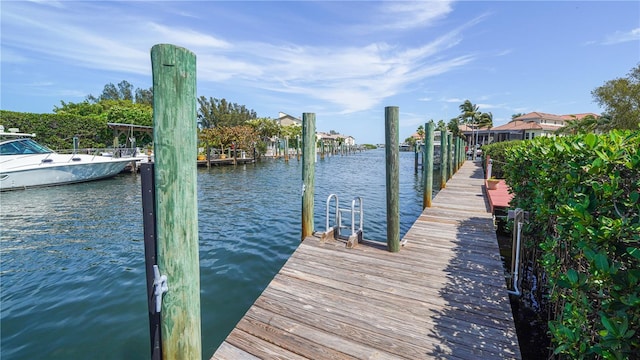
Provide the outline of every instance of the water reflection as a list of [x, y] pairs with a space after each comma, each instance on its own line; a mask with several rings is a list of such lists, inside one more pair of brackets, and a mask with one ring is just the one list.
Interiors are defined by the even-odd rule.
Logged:
[[[46, 356], [51, 359], [85, 358], [88, 354], [97, 359], [147, 359], [149, 344], [139, 175], [122, 175], [112, 179], [92, 183], [0, 193], [0, 254], [2, 343], [2, 358], [29, 359]], [[301, 227], [301, 209], [302, 163], [294, 158], [287, 163], [281, 160], [231, 167], [198, 168], [198, 206], [203, 357], [209, 357], [299, 244]], [[317, 162], [315, 170], [315, 190], [314, 221], [316, 229], [323, 230], [325, 222], [325, 203], [329, 194], [337, 193], [344, 207], [355, 195], [364, 197], [365, 238], [386, 241], [386, 202], [384, 150], [375, 150], [348, 156], [336, 156]], [[414, 172], [413, 153], [401, 153], [400, 172], [400, 194], [401, 234], [405, 233], [422, 210], [421, 175]]]

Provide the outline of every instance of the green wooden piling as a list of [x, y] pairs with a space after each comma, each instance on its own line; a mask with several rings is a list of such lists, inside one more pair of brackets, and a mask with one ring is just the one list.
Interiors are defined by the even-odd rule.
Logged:
[[414, 171], [417, 175], [418, 172], [419, 164], [419, 162], [418, 146], [416, 143], [414, 146]]
[[156, 217], [158, 255], [157, 260], [160, 273], [167, 276], [168, 291], [163, 297], [161, 312], [162, 353], [164, 359], [201, 359], [200, 279], [199, 270], [197, 192], [196, 162], [193, 157], [197, 154], [196, 103], [196, 57], [191, 51], [173, 45], [161, 44], [153, 46], [151, 53], [153, 80], [153, 127], [155, 159]]
[[441, 130], [440, 145], [440, 174], [441, 180], [440, 189], [446, 188], [447, 174], [447, 159], [446, 155], [447, 143], [447, 130]]
[[452, 138], [452, 133], [448, 133], [447, 136], [447, 180], [451, 179], [451, 178], [453, 174], [453, 169], [452, 163], [453, 165], [452, 150], [452, 142], [453, 136]]
[[464, 144], [463, 140], [459, 137], [458, 136], [458, 141], [459, 145], [458, 150], [456, 161], [457, 161], [457, 166], [459, 170], [462, 165], [464, 150]]
[[315, 131], [315, 113], [303, 113], [302, 123], [303, 151], [302, 158], [303, 162], [302, 175], [303, 184], [302, 189], [302, 229], [301, 240], [303, 240], [308, 236], [312, 235], [314, 228], [313, 220], [314, 218], [314, 179], [315, 149], [316, 140]]
[[285, 146], [284, 158], [285, 162], [288, 162], [289, 160], [289, 138], [290, 137], [286, 136], [284, 142]]
[[435, 125], [432, 121], [425, 125], [426, 132], [425, 133], [425, 141], [423, 157], [423, 177], [424, 181], [423, 202], [423, 209], [427, 207], [431, 207], [432, 202], [433, 184], [434, 153], [434, 133]]
[[390, 252], [397, 252], [400, 250], [399, 235], [399, 143], [399, 108], [396, 106], [389, 106], [385, 108], [385, 142], [386, 164], [386, 183], [387, 215], [387, 247]]
[[453, 143], [452, 148], [453, 148], [452, 157], [452, 173], [455, 174], [458, 170], [458, 160], [457, 162], [458, 157], [459, 143], [459, 137], [455, 137], [451, 139], [453, 139]]

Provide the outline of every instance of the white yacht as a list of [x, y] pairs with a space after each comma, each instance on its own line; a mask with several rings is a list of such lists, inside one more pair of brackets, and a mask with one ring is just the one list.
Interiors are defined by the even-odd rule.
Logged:
[[136, 158], [118, 158], [107, 156], [80, 154], [59, 154], [33, 140], [34, 134], [20, 133], [16, 131], [5, 132], [4, 127], [0, 126], [0, 191], [23, 189], [33, 187], [48, 186], [90, 181], [112, 177], [119, 173], [131, 162], [141, 160]]

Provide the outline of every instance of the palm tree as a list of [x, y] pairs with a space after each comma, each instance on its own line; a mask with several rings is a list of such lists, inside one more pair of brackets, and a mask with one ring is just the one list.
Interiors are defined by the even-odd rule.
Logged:
[[473, 149], [472, 154], [474, 161], [476, 157], [475, 147], [478, 140], [474, 141], [474, 131], [479, 119], [479, 107], [468, 100], [465, 100], [464, 103], [459, 106], [461, 112], [460, 117], [462, 123], [472, 128], [472, 134], [471, 138], [473, 143], [471, 148]]
[[417, 129], [417, 135], [419, 136], [420, 140], [423, 140], [425, 136], [425, 130], [423, 125], [420, 125]]
[[493, 126], [493, 116], [491, 112], [486, 112], [488, 113], [480, 113], [478, 123], [478, 127], [481, 128], [487, 128], [489, 131]]
[[575, 134], [598, 133], [609, 130], [611, 122], [610, 123], [610, 118], [605, 115], [598, 117], [594, 117], [593, 115], [589, 115], [581, 119], [574, 118], [566, 122], [566, 126], [564, 126], [555, 131], [555, 134]]

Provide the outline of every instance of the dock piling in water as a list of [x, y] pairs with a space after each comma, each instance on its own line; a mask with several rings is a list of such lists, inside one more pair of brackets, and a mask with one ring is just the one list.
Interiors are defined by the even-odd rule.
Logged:
[[390, 252], [398, 252], [400, 249], [399, 206], [399, 108], [396, 106], [385, 107], [385, 141], [386, 163], [386, 187], [387, 209], [387, 247]]
[[446, 154], [447, 144], [447, 131], [441, 128], [440, 134], [441, 132], [440, 143], [440, 174], [441, 182], [440, 189], [446, 188], [447, 176], [447, 158]]
[[434, 132], [435, 124], [431, 121], [425, 125], [426, 132], [425, 135], [425, 141], [423, 157], [423, 177], [424, 181], [423, 202], [423, 209], [431, 206], [432, 201], [433, 183], [434, 154]]
[[303, 113], [302, 125], [303, 149], [303, 160], [302, 177], [303, 181], [302, 190], [302, 227], [301, 242], [308, 236], [312, 235], [314, 228], [313, 220], [314, 216], [314, 193], [315, 195], [314, 182], [315, 150], [316, 139], [315, 132], [315, 113]]
[[155, 161], [155, 175], [158, 266], [161, 274], [167, 276], [168, 291], [162, 300], [161, 317], [162, 354], [165, 359], [201, 359], [201, 347], [200, 285], [198, 239], [197, 178], [195, 156], [197, 152], [196, 105], [196, 55], [186, 49], [168, 44], [159, 44], [151, 49], [154, 100], [153, 105], [153, 114]]

